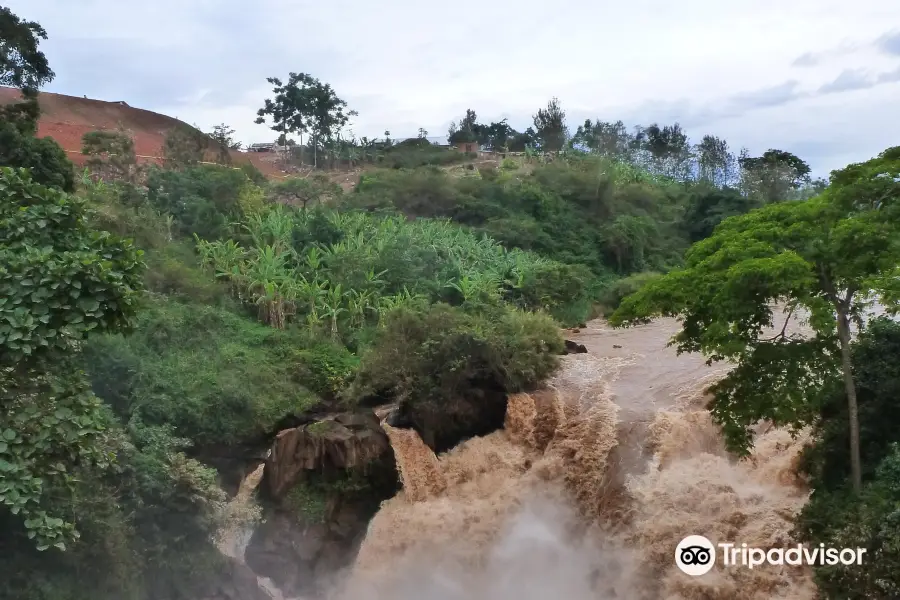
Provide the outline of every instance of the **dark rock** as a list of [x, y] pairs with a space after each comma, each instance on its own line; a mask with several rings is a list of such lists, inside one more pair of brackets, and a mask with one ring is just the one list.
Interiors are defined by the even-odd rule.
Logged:
[[245, 560], [257, 575], [269, 578], [288, 597], [317, 596], [324, 591], [321, 587], [337, 574], [353, 564], [369, 522], [382, 498], [343, 500], [336, 494], [330, 501], [324, 518], [321, 522], [303, 523], [303, 517], [281, 508], [271, 511], [264, 522], [256, 529], [245, 552]]
[[614, 344], [613, 347], [615, 349], [619, 349], [623, 347], [620, 345]]
[[579, 344], [570, 340], [565, 340], [565, 349], [563, 354], [569, 354], [588, 353], [587, 348], [583, 344]]
[[315, 422], [282, 431], [277, 435], [271, 448], [271, 453], [266, 463], [264, 480], [271, 498], [278, 499], [292, 487], [304, 471], [320, 470], [349, 469], [364, 465], [390, 451], [390, 443], [374, 413], [338, 413]]
[[196, 597], [200, 600], [271, 600], [271, 596], [260, 586], [256, 575], [251, 568], [235, 559], [230, 557], [225, 557], [225, 562], [221, 571], [205, 585], [203, 590]]
[[[399, 419], [395, 406], [385, 406], [376, 411], [333, 413], [279, 432], [273, 441], [260, 488], [264, 503], [264, 521], [256, 528], [245, 551], [245, 560], [257, 575], [268, 578], [288, 597], [314, 596], [323, 592], [316, 586], [352, 564], [369, 522], [382, 502], [396, 494], [399, 484], [393, 451], [379, 420], [384, 418]], [[347, 489], [344, 485], [352, 474], [354, 482], [363, 487]], [[305, 486], [297, 496], [289, 492], [299, 486]]]

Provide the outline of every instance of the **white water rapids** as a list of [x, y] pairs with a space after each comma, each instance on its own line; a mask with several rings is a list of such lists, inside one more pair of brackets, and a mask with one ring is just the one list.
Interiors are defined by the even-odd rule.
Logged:
[[[684, 575], [674, 565], [674, 548], [683, 537], [693, 534], [765, 548], [791, 546], [791, 520], [807, 500], [808, 492], [793, 470], [805, 437], [793, 438], [785, 431], [760, 425], [752, 457], [739, 462], [725, 452], [719, 434], [705, 408], [705, 388], [728, 370], [728, 365], [707, 367], [701, 355], [678, 355], [666, 343], [681, 326], [671, 318], [644, 326], [613, 331], [600, 319], [568, 338], [585, 345], [589, 353], [564, 356], [562, 369], [542, 391], [511, 396], [504, 429], [466, 442], [436, 457], [414, 431], [385, 426], [396, 455], [404, 489], [382, 507], [370, 524], [353, 570], [328, 595], [343, 600], [535, 600], [561, 596], [571, 600], [759, 600], [777, 598], [804, 600], [816, 597], [810, 571], [804, 567], [717, 568], [701, 578]], [[787, 331], [807, 333], [795, 319]]]

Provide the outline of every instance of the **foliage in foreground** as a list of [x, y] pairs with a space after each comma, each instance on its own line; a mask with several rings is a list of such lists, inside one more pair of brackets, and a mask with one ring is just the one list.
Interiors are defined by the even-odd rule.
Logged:
[[442, 448], [453, 445], [458, 439], [498, 427], [503, 421], [506, 394], [531, 388], [550, 376], [558, 366], [563, 344], [556, 324], [545, 316], [516, 311], [490, 311], [474, 314], [446, 305], [438, 304], [423, 312], [404, 309], [393, 312], [371, 347], [363, 354], [358, 374], [347, 396], [356, 400], [392, 398], [400, 402], [403, 414], [418, 430], [435, 437], [427, 442]]
[[91, 463], [101, 467], [108, 462], [102, 435], [107, 426], [98, 400], [92, 395], [73, 357], [77, 356], [80, 340], [88, 335], [127, 329], [134, 312], [143, 269], [140, 252], [128, 242], [88, 228], [83, 201], [33, 182], [27, 171], [0, 167], [0, 388], [0, 470], [3, 474], [0, 503], [21, 519], [28, 536], [43, 550], [52, 544], [64, 549], [66, 542], [78, 536], [73, 522], [66, 517], [65, 506], [73, 487], [72, 470]]
[[529, 310], [544, 310], [559, 316], [587, 311], [585, 273], [521, 250], [508, 251], [488, 237], [481, 237], [446, 222], [422, 220], [408, 223], [404, 218], [383, 218], [357, 213], [340, 213], [321, 208], [309, 212], [276, 207], [252, 216], [246, 226], [247, 234], [235, 240], [197, 241], [202, 259], [221, 280], [228, 281], [239, 301], [256, 308], [260, 320], [280, 329], [292, 322], [325, 329], [330, 337], [350, 342], [366, 327], [377, 325], [390, 310], [402, 305], [416, 305], [442, 301], [476, 310], [506, 304]]
[[804, 469], [809, 475], [813, 493], [797, 520], [797, 529], [803, 540], [812, 545], [822, 543], [832, 547], [867, 548], [862, 565], [822, 567], [816, 569], [816, 581], [825, 597], [852, 600], [886, 600], [900, 595], [900, 438], [896, 426], [900, 413], [897, 397], [900, 392], [900, 324], [888, 319], [874, 320], [853, 345], [853, 376], [857, 386], [863, 472], [862, 492], [856, 495], [848, 484], [851, 469], [846, 450], [849, 444], [849, 423], [847, 405], [841, 389], [837, 388], [828, 391], [818, 415], [812, 443], [805, 453]]
[[[752, 442], [750, 426], [763, 418], [780, 425], [800, 426], [812, 422], [823, 387], [842, 375], [847, 396], [854, 484], [860, 486], [861, 476], [855, 389], [849, 362], [850, 324], [875, 297], [890, 311], [897, 307], [900, 249], [900, 148], [891, 148], [870, 161], [834, 172], [832, 185], [820, 198], [770, 205], [746, 215], [727, 219], [714, 230], [713, 236], [694, 245], [686, 255], [686, 266], [654, 281], [623, 302], [611, 319], [614, 324], [638, 323], [656, 315], [684, 317], [683, 328], [673, 339], [680, 352], [702, 352], [713, 361], [729, 359], [738, 365], [713, 388], [715, 398], [709, 407], [732, 449], [744, 453]], [[775, 324], [771, 303], [785, 301], [789, 312], [806, 311], [814, 336], [803, 338], [789, 335]], [[775, 325], [775, 334], [764, 334], [764, 328]]]
[[234, 445], [267, 436], [285, 415], [302, 413], [317, 402], [298, 381], [299, 357], [297, 349], [306, 345], [306, 337], [297, 331], [280, 331], [252, 321], [226, 308], [183, 303], [170, 300], [153, 300], [137, 317], [134, 334], [126, 336], [105, 336], [94, 341], [88, 346], [86, 358], [95, 392], [125, 421], [136, 418], [153, 426], [171, 426], [179, 437], [190, 439], [197, 446]]

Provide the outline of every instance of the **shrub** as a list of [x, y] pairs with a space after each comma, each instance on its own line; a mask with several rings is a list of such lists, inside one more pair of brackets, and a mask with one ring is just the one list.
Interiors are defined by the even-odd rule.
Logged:
[[391, 397], [399, 400], [403, 411], [428, 442], [437, 447], [450, 447], [463, 437], [486, 432], [483, 427], [501, 426], [505, 410], [505, 394], [530, 388], [552, 374], [559, 364], [558, 356], [563, 346], [557, 326], [548, 317], [506, 309], [474, 315], [444, 304], [436, 304], [423, 311], [400, 309], [391, 314], [375, 342], [363, 355], [357, 376], [346, 397], [356, 400]]
[[32, 133], [24, 131], [11, 122], [0, 122], [0, 167], [28, 168], [34, 182], [68, 192], [75, 191], [75, 175], [74, 166], [58, 143], [49, 137], [37, 138]]
[[241, 204], [241, 195], [247, 191], [246, 185], [253, 185], [242, 171], [217, 165], [198, 165], [179, 171], [172, 171], [155, 168], [150, 170], [147, 181], [149, 202], [159, 213], [172, 215], [179, 233], [188, 236], [195, 234], [204, 239], [217, 239], [227, 236], [232, 230], [232, 223], [239, 221], [244, 215]]
[[311, 389], [327, 400], [335, 400], [351, 382], [359, 365], [359, 359], [342, 345], [328, 340], [321, 339], [317, 341], [310, 340], [307, 347], [297, 352], [299, 363], [301, 380]]
[[847, 403], [842, 389], [831, 389], [823, 400], [813, 438], [803, 455], [802, 470], [809, 478], [813, 493], [797, 519], [797, 530], [802, 540], [815, 545], [822, 543], [834, 547], [862, 547], [868, 550], [861, 566], [824, 566], [816, 569], [816, 578], [821, 590], [830, 597], [838, 597], [852, 600], [896, 598], [900, 592], [900, 479], [900, 439], [895, 426], [900, 416], [897, 399], [900, 388], [900, 324], [886, 318], [880, 318], [873, 320], [852, 346], [853, 377], [856, 382], [864, 484], [861, 494], [855, 496], [850, 488], [850, 467], [847, 452], [849, 432]]
[[599, 299], [604, 311], [611, 312], [618, 308], [624, 298], [636, 292], [650, 282], [660, 277], [662, 274], [655, 272], [643, 272], [610, 281], [600, 292]]
[[149, 425], [172, 424], [175, 434], [194, 440], [198, 445], [240, 443], [269, 433], [278, 421], [286, 416], [303, 412], [315, 404], [317, 400], [296, 381], [291, 359], [302, 338], [290, 331], [281, 331], [255, 323], [224, 308], [184, 304], [169, 300], [154, 300], [139, 316], [135, 331], [130, 337], [106, 336], [89, 344], [87, 367], [95, 392], [125, 420], [137, 415]]

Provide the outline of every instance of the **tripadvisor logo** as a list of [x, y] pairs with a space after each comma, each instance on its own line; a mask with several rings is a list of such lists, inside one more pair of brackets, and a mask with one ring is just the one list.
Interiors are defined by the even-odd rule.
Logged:
[[774, 548], [766, 549], [751, 547], [746, 544], [722, 543], [715, 545], [706, 537], [698, 535], [691, 535], [680, 541], [675, 550], [675, 562], [679, 569], [688, 575], [699, 576], [707, 573], [715, 566], [717, 554], [721, 557], [721, 564], [726, 567], [740, 566], [751, 569], [765, 564], [798, 566], [803, 565], [818, 566], [843, 564], [844, 565], [861, 565], [866, 548], [831, 548], [821, 544], [817, 547], [808, 548], [801, 544], [788, 548]]

